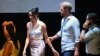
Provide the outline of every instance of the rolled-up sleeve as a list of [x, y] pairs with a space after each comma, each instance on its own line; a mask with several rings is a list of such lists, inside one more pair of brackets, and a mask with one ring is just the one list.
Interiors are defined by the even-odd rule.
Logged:
[[61, 37], [61, 30], [57, 32], [57, 36], [60, 37]]
[[80, 24], [78, 20], [75, 20], [73, 26], [74, 33], [75, 37], [75, 43], [78, 43], [80, 40]]
[[85, 34], [84, 41], [87, 42], [91, 41], [94, 37], [95, 39], [96, 34], [98, 37], [97, 32], [100, 31], [96, 28], [95, 28], [91, 30], [90, 30]]

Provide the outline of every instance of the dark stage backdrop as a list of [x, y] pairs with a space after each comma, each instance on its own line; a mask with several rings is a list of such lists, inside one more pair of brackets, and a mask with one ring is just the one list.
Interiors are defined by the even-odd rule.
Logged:
[[[20, 54], [19, 56], [23, 55], [21, 54], [23, 49], [26, 37], [26, 24], [29, 20], [28, 15], [28, 13], [0, 13], [0, 48], [1, 48], [5, 41], [4, 34], [3, 36], [2, 22], [6, 20], [12, 20], [14, 23], [17, 29], [17, 37], [20, 41], [21, 45], [21, 49]], [[82, 28], [82, 26], [85, 20], [86, 14], [90, 12], [94, 12], [98, 14], [96, 15], [98, 15], [100, 19], [100, 1], [98, 0], [76, 0], [75, 3], [75, 8], [76, 6], [75, 10], [77, 11], [73, 12], [73, 16], [74, 15], [79, 19], [80, 23], [80, 28]], [[60, 22], [62, 21], [60, 21], [62, 17], [61, 17], [59, 12], [48, 12], [50, 13], [46, 12], [45, 13], [41, 13], [39, 14], [40, 20], [41, 20], [46, 23], [47, 27], [48, 35], [51, 36], [57, 33], [57, 32], [60, 28]], [[61, 47], [60, 43], [60, 39], [55, 40], [54, 42], [52, 42], [56, 50], [61, 54], [60, 50], [61, 51], [60, 47]], [[84, 48], [85, 44], [83, 43], [81, 43], [80, 46], [80, 54], [81, 56], [85, 56], [85, 46]], [[53, 54], [47, 44], [46, 45], [46, 56], [54, 56], [51, 54]], [[29, 47], [27, 50], [27, 55], [30, 56]]]
[[[16, 27], [17, 31], [17, 37], [20, 41], [21, 45], [21, 49], [20, 54], [21, 56], [22, 50], [23, 50], [26, 37], [26, 24], [29, 20], [28, 15], [28, 13], [1, 13], [0, 16], [0, 36], [2, 36], [2, 38], [2, 40], [0, 37], [0, 43], [3, 44], [5, 39], [3, 38], [4, 36], [1, 35], [3, 34], [2, 23], [3, 21], [8, 20], [12, 20], [14, 23]], [[41, 13], [39, 14], [40, 20], [41, 20], [46, 23], [47, 27], [48, 35], [50, 36], [54, 36], [52, 35], [56, 34], [60, 27], [60, 22], [61, 18], [60, 13]], [[53, 44], [56, 50], [58, 50], [60, 53], [60, 39], [57, 39], [57, 40], [53, 42]], [[52, 53], [50, 49], [46, 43], [46, 55], [49, 56], [50, 55], [51, 56]], [[31, 56], [28, 54], [30, 54], [29, 49], [28, 47], [27, 51], [27, 55]]]

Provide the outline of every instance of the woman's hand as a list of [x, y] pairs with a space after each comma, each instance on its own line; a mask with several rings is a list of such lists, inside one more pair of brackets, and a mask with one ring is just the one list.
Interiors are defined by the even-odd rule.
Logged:
[[26, 50], [24, 50], [22, 54], [22, 56], [26, 56]]
[[8, 21], [4, 21], [2, 25], [3, 26], [4, 26], [8, 25]]
[[59, 54], [55, 49], [51, 50], [53, 51], [54, 56], [59, 56]]

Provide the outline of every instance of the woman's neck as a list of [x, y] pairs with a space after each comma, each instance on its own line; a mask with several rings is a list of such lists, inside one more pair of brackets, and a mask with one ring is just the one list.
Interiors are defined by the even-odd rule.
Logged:
[[35, 20], [32, 20], [32, 26], [34, 27], [37, 23], [37, 19], [33, 19]]

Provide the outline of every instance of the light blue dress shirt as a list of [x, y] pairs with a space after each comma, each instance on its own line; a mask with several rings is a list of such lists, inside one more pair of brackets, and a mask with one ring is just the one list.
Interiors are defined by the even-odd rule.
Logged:
[[61, 46], [62, 52], [72, 50], [76, 49], [75, 48], [75, 43], [78, 43], [79, 42], [80, 30], [80, 24], [77, 18], [72, 15], [68, 16], [67, 18], [63, 17], [65, 18], [62, 18], [61, 23], [61, 28], [59, 32], [57, 34], [60, 38], [61, 36]]
[[97, 55], [100, 54], [100, 27], [98, 27], [95, 25], [94, 25], [90, 28], [89, 29], [89, 30], [85, 35], [84, 39], [86, 43], [86, 53], [89, 54]]

